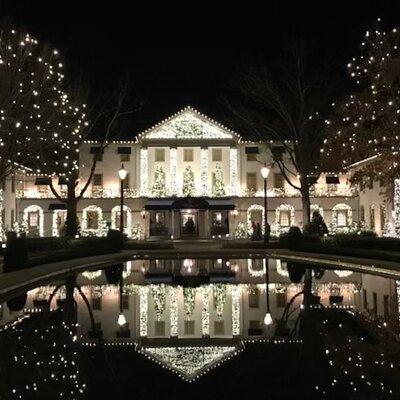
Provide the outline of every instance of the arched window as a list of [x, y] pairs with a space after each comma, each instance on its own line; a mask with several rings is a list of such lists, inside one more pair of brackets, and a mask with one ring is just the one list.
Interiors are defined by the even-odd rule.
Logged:
[[350, 206], [346, 204], [338, 204], [333, 207], [332, 212], [332, 225], [337, 228], [345, 228], [351, 225], [352, 221], [352, 210]]
[[280, 227], [281, 231], [283, 230], [287, 230], [292, 226], [294, 225], [295, 214], [295, 210], [293, 206], [287, 204], [283, 204], [276, 208], [275, 223]]
[[254, 232], [253, 231], [252, 226], [254, 222], [255, 224], [260, 223], [262, 231], [263, 233], [264, 231], [265, 212], [263, 206], [256, 204], [252, 204], [247, 210], [247, 219], [248, 231], [250, 235]]
[[44, 214], [43, 210], [40, 206], [36, 205], [31, 205], [24, 209], [23, 218], [24, 224], [26, 224], [28, 231], [28, 236], [37, 237], [39, 236], [42, 237], [44, 236]]
[[100, 227], [100, 223], [102, 219], [102, 210], [99, 206], [91, 205], [83, 209], [82, 220], [82, 229], [86, 231], [97, 231]]
[[[123, 219], [124, 233], [129, 237], [131, 237], [132, 233], [132, 219], [131, 210], [128, 206], [124, 205], [123, 208]], [[113, 207], [111, 211], [111, 228], [114, 229], [120, 229], [120, 206], [118, 205], [114, 207]]]
[[52, 225], [52, 236], [57, 237], [61, 236], [62, 232], [65, 227], [66, 218], [67, 214], [67, 210], [54, 210], [53, 212]]

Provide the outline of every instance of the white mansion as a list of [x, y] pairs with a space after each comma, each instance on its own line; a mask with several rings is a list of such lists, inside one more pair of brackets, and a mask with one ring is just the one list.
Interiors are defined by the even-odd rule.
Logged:
[[[109, 144], [99, 158], [91, 185], [78, 205], [81, 234], [101, 234], [107, 224], [116, 229], [119, 225], [120, 184], [118, 173], [122, 163], [128, 172], [124, 185], [124, 226], [128, 236], [142, 239], [156, 237], [175, 238], [196, 237], [200, 238], [243, 237], [249, 233], [252, 222], [263, 224], [263, 179], [260, 171], [264, 163], [273, 164], [272, 156], [261, 143], [244, 142], [239, 135], [191, 108], [187, 107], [139, 135], [131, 141], [116, 141]], [[10, 229], [16, 221], [25, 225], [30, 235], [49, 236], [58, 236], [63, 229], [66, 213], [65, 206], [55, 198], [41, 176], [25, 172], [6, 181], [3, 185], [3, 201], [2, 218], [4, 230]], [[362, 218], [380, 233], [386, 219], [385, 199], [380, 195], [375, 198], [374, 214], [369, 216], [369, 206], [349, 183], [349, 174], [321, 173], [312, 190], [312, 209], [318, 209], [327, 223], [337, 229], [345, 230]], [[273, 166], [267, 180], [268, 194], [268, 221], [272, 227], [272, 233], [278, 233], [293, 225], [302, 226], [301, 198], [298, 192], [285, 181], [277, 166]], [[100, 146], [94, 141], [87, 141], [82, 147], [80, 172], [83, 183], [89, 172], [93, 158]], [[283, 145], [276, 144], [272, 149], [285, 157]], [[62, 187], [63, 181], [57, 179], [54, 183]], [[364, 203], [362, 216], [359, 203]]]

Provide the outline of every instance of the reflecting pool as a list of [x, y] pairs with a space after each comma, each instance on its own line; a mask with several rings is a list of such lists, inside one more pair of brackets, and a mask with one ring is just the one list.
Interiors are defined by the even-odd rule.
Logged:
[[102, 269], [92, 269], [35, 288], [25, 293], [13, 293], [3, 300], [0, 311], [1, 387], [6, 398], [15, 399], [97, 399], [113, 397], [123, 399], [205, 398], [246, 398], [253, 395], [277, 399], [292, 396], [303, 399], [332, 398], [400, 398], [399, 292], [397, 281], [388, 278], [339, 269], [329, 269], [276, 259], [153, 259], [131, 261]]

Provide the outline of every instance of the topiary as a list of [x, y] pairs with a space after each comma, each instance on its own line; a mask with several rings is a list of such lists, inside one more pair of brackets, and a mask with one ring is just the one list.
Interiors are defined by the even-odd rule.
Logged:
[[288, 248], [292, 250], [302, 249], [301, 248], [302, 243], [303, 245], [304, 239], [303, 235], [299, 227], [295, 226], [291, 226], [287, 234], [281, 234], [279, 238], [279, 239], [281, 246]]

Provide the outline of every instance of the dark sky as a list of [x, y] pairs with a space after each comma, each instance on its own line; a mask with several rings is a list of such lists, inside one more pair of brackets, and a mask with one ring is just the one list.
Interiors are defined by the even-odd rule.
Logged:
[[16, 25], [27, 29], [42, 41], [46, 41], [62, 51], [71, 74], [81, 70], [95, 90], [108, 90], [123, 72], [128, 70], [144, 94], [146, 102], [141, 112], [135, 115], [131, 129], [133, 134], [152, 125], [172, 113], [189, 104], [216, 118], [224, 119], [226, 111], [219, 104], [219, 96], [235, 70], [262, 55], [265, 59], [278, 60], [282, 53], [282, 43], [293, 38], [317, 41], [318, 45], [334, 54], [337, 68], [346, 80], [345, 65], [350, 56], [357, 54], [357, 48], [366, 29], [370, 29], [377, 17], [382, 17], [384, 25], [391, 27], [400, 24], [400, 1], [329, 1], [281, 1], [213, 3], [189, 1], [172, 6], [170, 1], [161, 6], [158, 2], [66, 0], [54, 0], [50, 2], [42, 0], [0, 0], [0, 15], [11, 17]]

